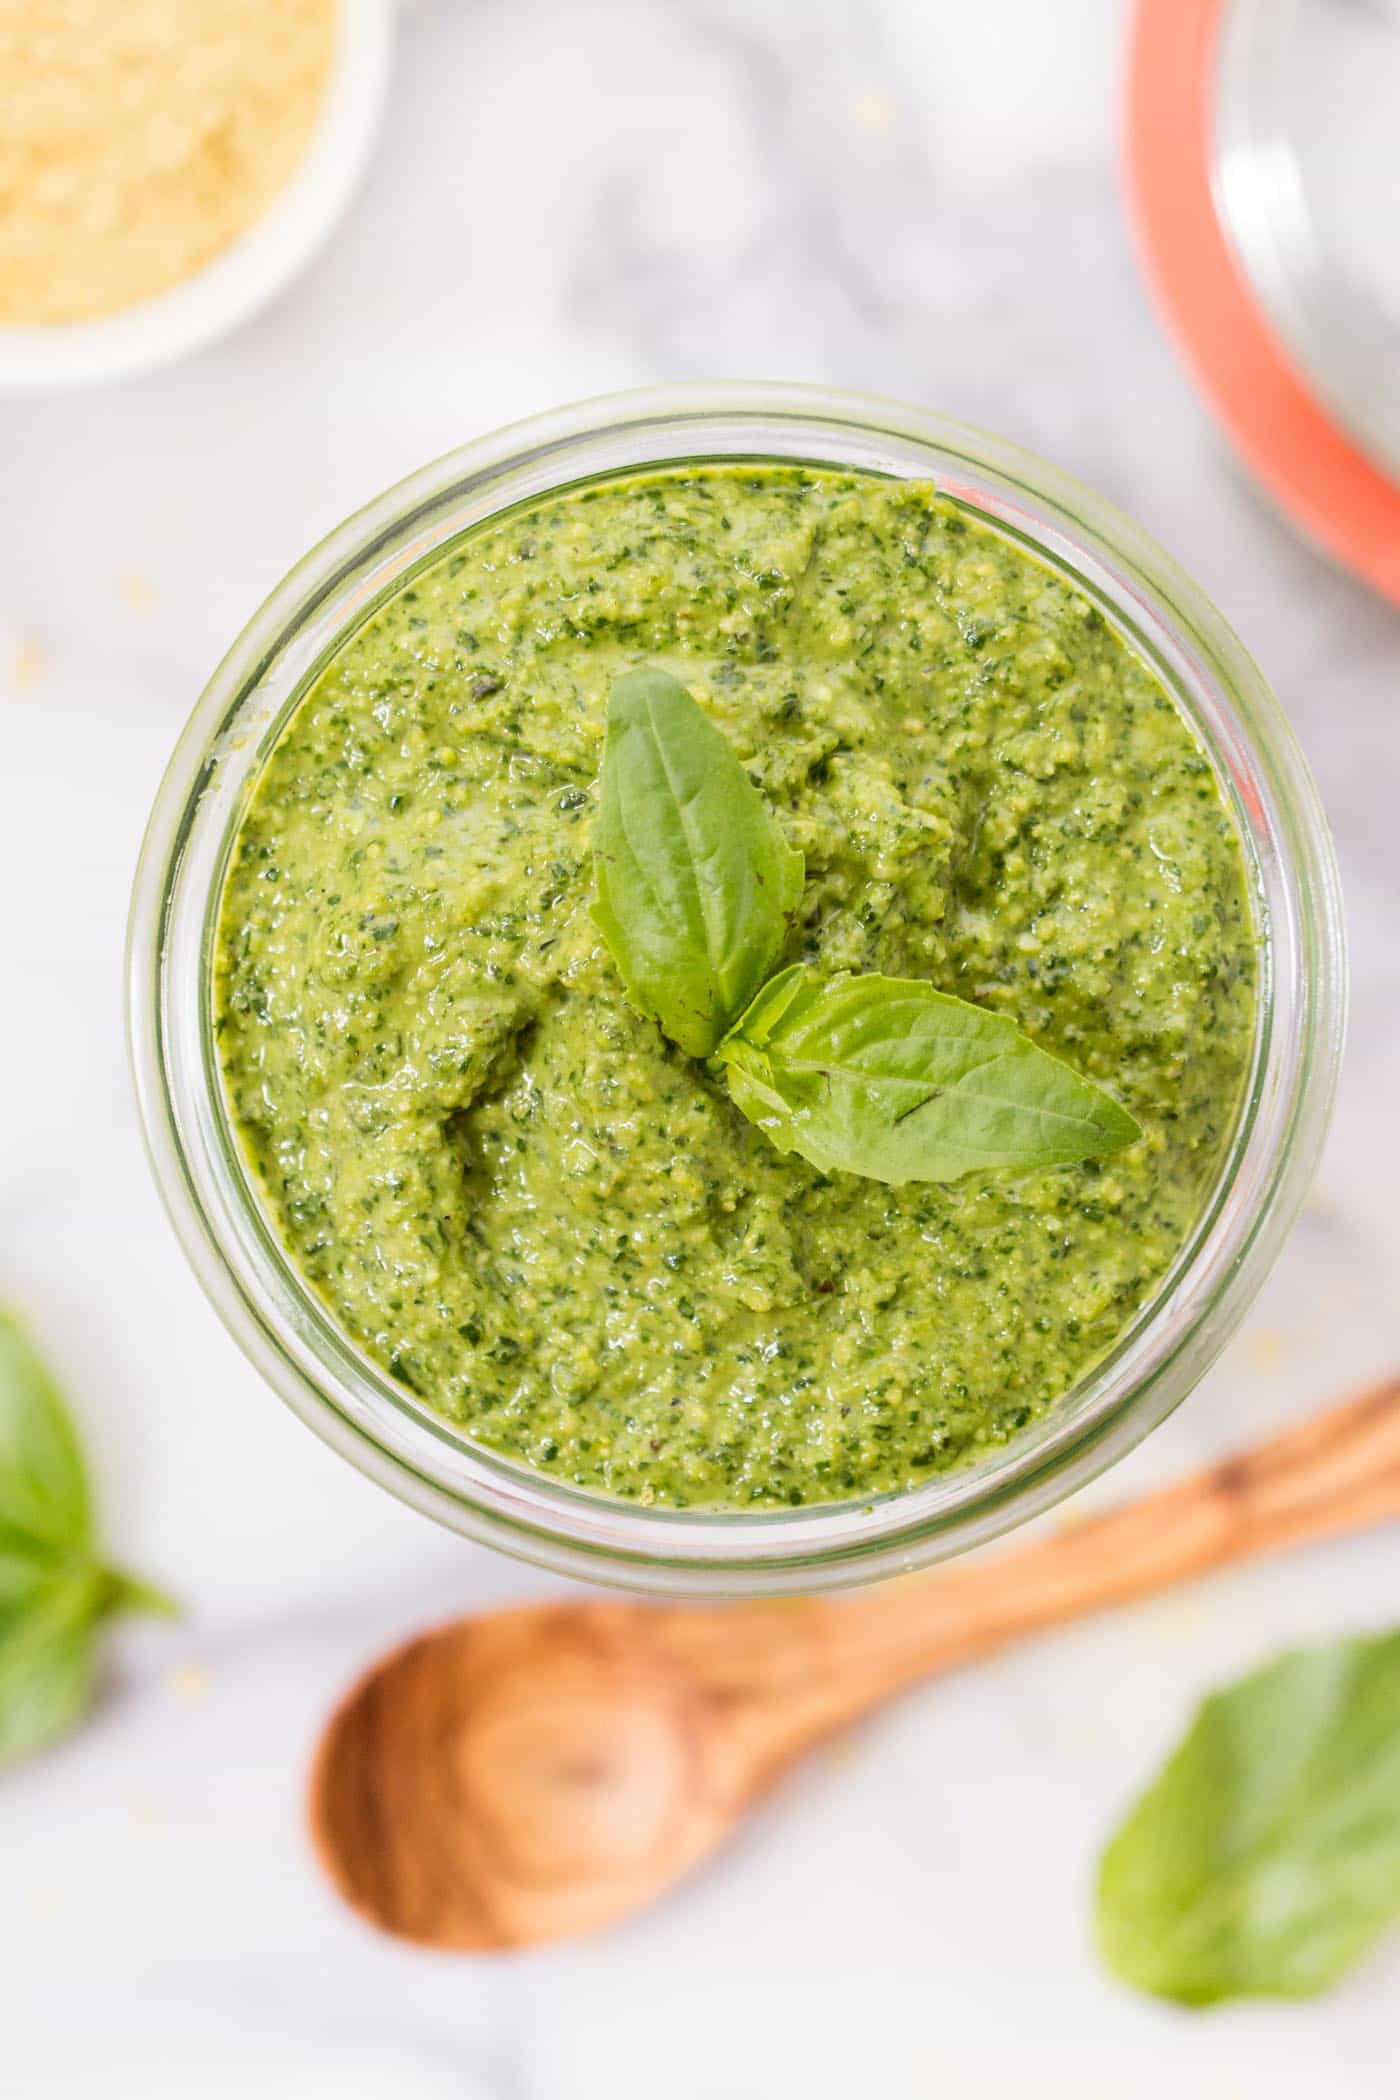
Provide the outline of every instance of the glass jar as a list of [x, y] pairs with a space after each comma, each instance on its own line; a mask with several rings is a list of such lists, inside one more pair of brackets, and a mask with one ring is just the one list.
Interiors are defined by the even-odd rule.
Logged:
[[[1344, 956], [1339, 885], [1316, 790], [1283, 714], [1236, 637], [1175, 564], [1125, 519], [1065, 476], [1005, 443], [909, 407], [808, 387], [727, 385], [631, 393], [561, 409], [468, 444], [382, 495], [313, 550], [266, 601], [215, 673], [181, 738], [156, 802], [136, 879], [129, 946], [129, 1015], [137, 1090], [155, 1172], [178, 1234], [217, 1310], [254, 1363], [307, 1423], [369, 1476], [458, 1532], [568, 1574], [669, 1594], [756, 1595], [834, 1587], [913, 1568], [974, 1545], [1041, 1511], [1121, 1457], [1189, 1393], [1238, 1323], [1277, 1252], [1309, 1184], [1331, 1107], [1344, 1019]], [[868, 1500], [749, 1514], [646, 1508], [570, 1487], [492, 1453], [428, 1410], [350, 1342], [293, 1267], [264, 1209], [230, 1122], [213, 1039], [213, 962], [219, 895], [230, 851], [263, 761], [307, 685], [344, 638], [413, 569], [470, 526], [565, 485], [649, 465], [746, 457], [816, 463], [927, 480], [1066, 576], [1092, 599], [1151, 664], [1207, 745], [1245, 843], [1260, 945], [1258, 1017], [1250, 1078], [1217, 1183], [1165, 1280], [1106, 1357], [1049, 1413], [1004, 1448], [910, 1490]]]

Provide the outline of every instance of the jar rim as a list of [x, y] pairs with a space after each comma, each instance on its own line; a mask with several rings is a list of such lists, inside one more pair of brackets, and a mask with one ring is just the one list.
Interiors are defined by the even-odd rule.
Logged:
[[[669, 1594], [770, 1594], [853, 1583], [946, 1557], [1038, 1513], [1116, 1460], [1185, 1398], [1243, 1316], [1304, 1198], [1330, 1114], [1346, 1013], [1341, 891], [1316, 788], [1282, 710], [1231, 629], [1169, 557], [1096, 495], [1019, 448], [924, 411], [814, 386], [736, 385], [653, 388], [582, 402], [512, 425], [450, 453], [379, 496], [314, 548], [265, 601], [215, 672], [184, 730], [156, 799], [135, 880], [128, 945], [128, 1018], [132, 1060], [147, 1149], [175, 1230], [226, 1326], [276, 1390], [323, 1438], [404, 1500], [462, 1533], [568, 1574]], [[1116, 1343], [1042, 1419], [987, 1457], [870, 1500], [756, 1512], [653, 1509], [574, 1488], [488, 1450], [424, 1407], [348, 1341], [282, 1249], [231, 1134], [212, 1044], [212, 942], [227, 855], [266, 753], [322, 662], [405, 575], [484, 520], [570, 484], [652, 466], [743, 457], [784, 459], [929, 480], [1086, 591], [1152, 666], [1205, 743], [1235, 814], [1252, 879], [1262, 957], [1253, 1072], [1212, 1193], [1168, 1273]]]

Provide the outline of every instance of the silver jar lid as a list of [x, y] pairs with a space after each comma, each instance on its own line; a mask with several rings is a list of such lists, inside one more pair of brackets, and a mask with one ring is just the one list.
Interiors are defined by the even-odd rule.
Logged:
[[1250, 286], [1300, 376], [1373, 462], [1400, 483], [1400, 0], [1228, 0], [1222, 19], [1216, 69], [1212, 182], [1222, 226]]

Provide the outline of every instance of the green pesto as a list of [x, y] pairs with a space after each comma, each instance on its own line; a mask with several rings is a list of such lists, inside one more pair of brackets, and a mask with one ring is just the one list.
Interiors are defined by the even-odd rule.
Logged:
[[[1203, 1207], [1231, 1129], [1253, 1039], [1255, 938], [1240, 842], [1206, 755], [1166, 692], [1086, 597], [924, 485], [767, 463], [679, 468], [576, 488], [465, 536], [395, 595], [338, 652], [299, 704], [267, 763], [235, 847], [222, 907], [217, 995], [221, 1053], [233, 1116], [292, 1258], [354, 1340], [432, 1408], [493, 1449], [575, 1484], [648, 1503], [739, 1508], [869, 1496], [977, 1457], [1042, 1415], [1105, 1353], [1158, 1284]], [[781, 961], [918, 978], [1002, 1013], [1122, 1100], [1144, 1129], [1128, 1151], [1071, 1167], [892, 1187], [781, 1156], [708, 1075], [630, 1007], [591, 913], [590, 832], [607, 695], [619, 672], [643, 661], [673, 669], [733, 742], [808, 867], [801, 914]]]

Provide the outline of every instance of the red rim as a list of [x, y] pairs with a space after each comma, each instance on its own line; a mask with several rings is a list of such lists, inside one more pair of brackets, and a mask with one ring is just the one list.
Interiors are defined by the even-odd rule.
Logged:
[[1225, 0], [1139, 0], [1130, 42], [1126, 148], [1128, 184], [1138, 239], [1152, 285], [1189, 364], [1247, 463], [1286, 511], [1322, 547], [1392, 601], [1400, 604], [1400, 488], [1368, 460], [1320, 406], [1268, 327], [1232, 254], [1216, 210], [1211, 184], [1211, 143], [1214, 64]]

